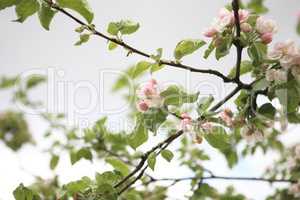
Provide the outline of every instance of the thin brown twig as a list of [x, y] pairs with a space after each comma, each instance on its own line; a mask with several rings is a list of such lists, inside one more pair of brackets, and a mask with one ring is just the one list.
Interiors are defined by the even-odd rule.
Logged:
[[[93, 34], [101, 37], [107, 40], [117, 44], [123, 47], [129, 51], [129, 52], [137, 54], [147, 58], [151, 58], [151, 54], [147, 53], [136, 48], [128, 44], [123, 41], [106, 35], [96, 30], [95, 29], [73, 15], [64, 9], [60, 7], [56, 4], [48, 0], [43, 0], [47, 3], [53, 8], [69, 17], [79, 24], [88, 28]], [[247, 84], [242, 83], [239, 79], [233, 79], [229, 78], [223, 74], [216, 70], [208, 69], [201, 69], [192, 67], [178, 62], [168, 60], [160, 59], [159, 64], [187, 70], [193, 72], [208, 74], [214, 75], [220, 78], [226, 83], [235, 83], [240, 86], [247, 88]]]

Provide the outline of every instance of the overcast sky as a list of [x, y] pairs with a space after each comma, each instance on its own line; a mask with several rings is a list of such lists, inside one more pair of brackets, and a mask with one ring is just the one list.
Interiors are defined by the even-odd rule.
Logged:
[[[39, 70], [55, 78], [55, 82], [51, 87], [54, 92], [54, 103], [50, 107], [67, 113], [70, 124], [82, 127], [89, 126], [101, 116], [108, 115], [111, 128], [123, 129], [126, 121], [126, 105], [119, 94], [111, 93], [111, 87], [117, 76], [116, 73], [143, 59], [139, 56], [126, 57], [126, 52], [121, 49], [111, 52], [107, 51], [107, 42], [99, 38], [94, 38], [87, 44], [77, 47], [73, 46], [79, 37], [73, 30], [78, 26], [69, 19], [59, 13], [53, 21], [50, 33], [40, 27], [37, 17], [32, 17], [22, 25], [10, 21], [16, 18], [13, 8], [0, 12], [1, 35], [0, 40], [0, 47], [1, 75], [12, 75], [31, 72], [33, 70]], [[203, 38], [201, 34], [224, 4], [230, 2], [223, 0], [190, 0], [186, 1], [172, 0], [112, 0], [102, 1], [90, 0], [95, 16], [94, 23], [100, 31], [105, 31], [108, 22], [124, 19], [129, 19], [139, 22], [141, 26], [138, 32], [131, 36], [123, 38], [129, 43], [147, 52], [154, 53], [157, 48], [164, 48], [164, 58], [171, 58], [173, 50], [177, 42], [185, 38]], [[52, 174], [48, 169], [48, 157], [36, 151], [34, 147], [26, 146], [17, 154], [13, 153], [0, 142], [0, 199], [5, 200], [13, 199], [11, 192], [19, 183], [30, 184], [33, 179], [30, 173], [50, 178]], [[153, 76], [162, 83], [168, 83], [173, 82], [181, 84], [192, 91], [199, 90], [203, 95], [212, 93], [220, 100], [232, 87], [232, 85], [225, 85], [217, 78], [205, 75], [190, 74], [178, 69], [167, 68]], [[296, 14], [300, 7], [300, 0], [268, 0], [268, 5], [271, 11], [268, 16], [276, 20], [279, 26], [279, 32], [275, 37], [275, 42], [289, 38], [300, 41], [295, 32]], [[272, 153], [264, 157], [258, 153], [254, 158], [245, 159], [231, 171], [227, 169], [223, 157], [218, 156], [216, 152], [205, 145], [198, 148], [206, 148], [212, 155], [213, 161], [207, 165], [218, 175], [259, 176], [267, 165], [275, 159]], [[60, 175], [63, 183], [74, 180], [86, 175], [93, 176], [96, 171], [103, 171], [109, 167], [101, 164], [92, 165], [86, 161], [82, 161], [71, 167], [65, 155], [56, 172]], [[234, 64], [236, 55], [232, 54], [218, 63], [213, 59], [203, 60], [200, 51], [195, 54], [184, 59], [185, 63], [201, 68], [211, 68], [227, 73]], [[251, 199], [260, 200], [269, 192], [270, 188], [266, 183], [233, 182], [240, 192], [245, 192]], [[176, 167], [176, 163], [169, 164], [162, 162], [155, 175], [160, 176], [172, 177], [176, 173], [177, 177], [189, 176], [188, 172]], [[25, 116], [30, 120], [30, 127], [42, 150], [42, 135], [45, 125], [34, 114]], [[183, 184], [179, 184], [170, 192], [172, 200], [176, 197], [183, 200], [188, 188]], [[0, 92], [0, 111], [13, 106], [9, 104], [9, 92]], [[47, 90], [40, 88], [31, 96], [47, 101]], [[292, 127], [290, 133], [291, 137], [285, 137], [284, 141], [288, 144], [292, 142], [292, 134], [300, 131], [296, 127]], [[222, 190], [228, 182], [216, 181], [214, 183]], [[158, 137], [152, 140], [157, 141], [162, 138]], [[69, 88], [69, 90], [62, 90], [61, 88]]]

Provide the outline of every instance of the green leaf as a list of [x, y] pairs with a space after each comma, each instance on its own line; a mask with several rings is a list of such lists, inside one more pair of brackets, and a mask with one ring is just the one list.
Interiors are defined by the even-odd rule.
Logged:
[[297, 29], [296, 29], [298, 34], [300, 35], [300, 20], [299, 20], [297, 25]]
[[110, 41], [108, 47], [108, 48], [110, 51], [116, 49], [118, 46], [119, 45], [115, 43]]
[[205, 45], [207, 43], [204, 41], [200, 40], [186, 39], [188, 40], [183, 40], [179, 42], [176, 46], [174, 53], [174, 56], [176, 60], [179, 60], [185, 56], [189, 55], [193, 53], [201, 47]]
[[74, 44], [76, 45], [74, 46], [78, 46], [83, 44], [89, 41], [90, 37], [90, 34], [81, 34], [80, 36], [80, 40]]
[[261, 79], [258, 81], [254, 83], [253, 88], [254, 91], [265, 90], [270, 84], [269, 80], [268, 82], [264, 77], [263, 79]]
[[37, 0], [20, 0], [18, 4], [17, 4], [15, 9], [18, 17], [19, 18], [15, 21], [21, 22], [21, 23], [25, 21], [28, 17], [34, 14], [39, 10], [39, 6], [40, 6]]
[[275, 93], [284, 109], [285, 109], [285, 112], [289, 113], [293, 113], [297, 111], [299, 105], [300, 99], [300, 94], [298, 88], [299, 87], [297, 82], [296, 80], [292, 80], [285, 83], [283, 84], [275, 90]]
[[226, 132], [225, 129], [219, 126], [215, 127], [214, 127], [212, 131], [204, 135], [206, 140], [211, 146], [220, 150], [225, 150], [230, 147], [230, 144], [229, 137]]
[[148, 132], [144, 125], [144, 121], [142, 117], [138, 115], [137, 124], [134, 131], [129, 135], [127, 141], [128, 139], [128, 144], [134, 149], [135, 149], [146, 142], [148, 139]]
[[63, 188], [67, 190], [69, 192], [67, 193], [74, 194], [79, 192], [83, 192], [86, 188], [88, 188], [91, 183], [92, 185], [92, 181], [87, 177], [83, 177], [82, 179], [77, 181], [73, 181], [63, 186]]
[[132, 77], [134, 79], [140, 76], [141, 75], [150, 68], [152, 64], [146, 61], [141, 61], [137, 63], [137, 65], [133, 68], [131, 74], [130, 72], [130, 77]]
[[160, 70], [166, 66], [161, 64], [156, 63], [154, 64], [152, 64], [151, 67], [150, 72], [153, 73]]
[[123, 176], [127, 176], [128, 175], [130, 171], [128, 167], [125, 163], [118, 159], [114, 157], [109, 157], [104, 160], [108, 163], [113, 167], [114, 167], [114, 169], [121, 172]]
[[232, 45], [232, 38], [231, 36], [227, 36], [222, 38], [221, 38], [219, 43], [216, 47], [216, 49], [215, 56], [217, 60], [222, 59], [220, 58], [224, 57], [230, 53], [230, 49]]
[[165, 122], [167, 117], [168, 113], [159, 108], [150, 108], [144, 113], [143, 114], [144, 121], [146, 128], [154, 133], [156, 133], [161, 124]]
[[53, 170], [55, 169], [58, 164], [59, 160], [59, 156], [57, 155], [52, 155], [50, 162], [50, 169]]
[[138, 30], [140, 26], [139, 23], [134, 22], [129, 20], [123, 20], [125, 21], [121, 21], [121, 26], [120, 30], [121, 34], [125, 35], [126, 34], [128, 35], [133, 33], [137, 31]]
[[248, 47], [248, 54], [252, 61], [254, 66], [261, 64], [266, 56], [267, 52], [267, 46], [264, 44], [260, 42], [256, 42], [254, 43]]
[[115, 188], [109, 184], [103, 184], [98, 186], [96, 192], [97, 196], [97, 200], [118, 200], [118, 194]]
[[173, 160], [174, 155], [171, 151], [166, 149], [167, 150], [163, 150], [161, 153], [162, 157], [169, 162], [171, 162], [172, 158]]
[[28, 79], [26, 83], [26, 87], [27, 89], [31, 89], [35, 87], [41, 83], [45, 82], [46, 80], [47, 79], [43, 76], [39, 75], [34, 75], [32, 76]]
[[164, 104], [167, 105], [181, 106], [185, 103], [193, 103], [198, 100], [199, 92], [194, 94], [188, 94], [180, 89], [178, 86], [174, 85], [171, 86], [170, 86], [164, 91], [160, 93], [161, 97], [165, 98], [164, 99]]
[[267, 12], [268, 12], [268, 8], [264, 6], [264, 0], [251, 0], [248, 4], [248, 8], [252, 10], [258, 14], [263, 14]]
[[111, 185], [113, 185], [117, 183], [121, 178], [122, 180], [122, 176], [119, 172], [115, 171], [111, 172], [113, 171], [109, 171], [102, 173], [103, 174], [96, 173], [96, 179], [97, 185], [101, 185], [107, 183]]
[[[251, 61], [249, 61], [245, 60], [247, 61], [243, 61], [241, 62], [240, 71], [240, 75], [243, 75], [250, 72], [254, 69], [254, 66], [253, 66]], [[236, 74], [236, 67], [233, 67], [228, 76], [228, 78], [234, 78]]]
[[214, 100], [213, 96], [211, 95], [207, 96], [209, 97], [204, 97], [199, 100], [197, 110], [198, 114], [201, 115], [205, 112], [206, 112], [209, 107], [210, 107]]
[[81, 148], [77, 153], [77, 159], [79, 160], [83, 158], [88, 160], [92, 160], [92, 154], [89, 148]]
[[214, 50], [216, 48], [214, 44], [214, 42], [211, 42], [206, 50], [205, 49], [204, 56], [203, 56], [206, 60]]
[[79, 160], [83, 158], [88, 160], [92, 160], [92, 154], [89, 148], [82, 147], [84, 148], [79, 149], [77, 152], [73, 150], [70, 151], [70, 160], [72, 165], [79, 161]]
[[238, 155], [236, 151], [237, 150], [235, 150], [232, 148], [228, 148], [222, 151], [222, 152], [224, 155], [227, 161], [228, 166], [229, 168], [233, 168], [238, 162]]
[[52, 10], [50, 6], [45, 3], [42, 3], [40, 9], [38, 13], [39, 19], [42, 26], [43, 27], [47, 30], [49, 30], [49, 27], [51, 22], [53, 18], [56, 13], [56, 11]]
[[85, 18], [88, 23], [90, 23], [93, 21], [94, 15], [89, 5], [87, 0], [56, 0], [59, 6], [73, 10], [77, 12]]
[[15, 200], [39, 200], [41, 199], [38, 194], [37, 194], [33, 191], [26, 187], [22, 184], [20, 184], [13, 192], [13, 193]]
[[264, 104], [259, 108], [258, 113], [270, 119], [274, 120], [276, 112], [276, 110], [271, 103], [266, 103]]
[[6, 78], [8, 77], [1, 77], [0, 82], [0, 89], [6, 89], [14, 86], [19, 82], [18, 77]]
[[147, 160], [147, 162], [150, 168], [154, 171], [156, 162], [156, 156], [155, 152], [152, 152], [149, 156]]
[[0, 11], [4, 9], [12, 6], [17, 4], [18, 2], [18, 0], [1, 0], [0, 3]]
[[115, 36], [118, 35], [119, 29], [119, 24], [116, 22], [112, 22], [110, 23], [109, 24], [107, 30], [108, 34], [109, 32], [110, 34]]
[[129, 20], [122, 20], [118, 22], [113, 22], [109, 23], [107, 30], [107, 32], [111, 34], [112, 35], [117, 36], [119, 32], [120, 33], [123, 35], [127, 35], [131, 34], [135, 32], [139, 29], [140, 26], [139, 23], [134, 22]]

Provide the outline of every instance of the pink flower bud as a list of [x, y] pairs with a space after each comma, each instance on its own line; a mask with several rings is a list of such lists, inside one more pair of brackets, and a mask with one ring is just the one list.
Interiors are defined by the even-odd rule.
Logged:
[[273, 38], [273, 34], [271, 33], [265, 33], [261, 35], [261, 39], [264, 44], [268, 44], [272, 42]]
[[248, 10], [241, 9], [240, 11], [239, 9], [239, 17], [240, 23], [242, 23], [246, 21], [249, 17], [250, 13]]
[[252, 30], [252, 29], [251, 25], [247, 23], [243, 23], [242, 25], [241, 23], [241, 30], [246, 33], [253, 31]]
[[220, 113], [220, 118], [225, 122], [227, 126], [232, 126], [233, 124], [233, 119], [232, 121], [233, 113], [230, 111], [232, 110], [226, 109]]
[[148, 110], [149, 108], [148, 104], [143, 100], [139, 102], [138, 101], [137, 108], [140, 112], [144, 112]]
[[215, 29], [215, 28], [211, 27], [212, 28], [208, 28], [203, 34], [205, 37], [210, 37], [208, 38], [213, 37], [219, 32]]

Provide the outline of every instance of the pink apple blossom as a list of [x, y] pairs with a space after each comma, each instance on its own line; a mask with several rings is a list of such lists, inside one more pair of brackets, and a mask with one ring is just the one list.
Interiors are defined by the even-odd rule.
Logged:
[[149, 109], [149, 105], [147, 104], [148, 103], [143, 100], [142, 99], [139, 103], [138, 101], [137, 108], [140, 112], [144, 112], [148, 110]]
[[183, 113], [182, 115], [181, 113], [181, 122], [180, 126], [182, 130], [186, 132], [191, 131], [192, 127], [192, 119], [187, 113]]
[[275, 81], [286, 81], [287, 79], [287, 72], [285, 70], [279, 69], [278, 70], [274, 69], [270, 69], [266, 71], [266, 80], [270, 82]]
[[261, 39], [264, 44], [268, 44], [272, 42], [273, 38], [273, 33], [265, 33], [261, 35]]
[[246, 23], [242, 23], [241, 25], [241, 29], [242, 31], [247, 33], [252, 31], [252, 26], [250, 24]]
[[213, 28], [215, 27], [211, 27], [209, 28], [203, 33], [205, 37], [213, 37], [218, 33], [217, 29]]
[[239, 12], [239, 17], [240, 23], [243, 23], [247, 21], [250, 15], [250, 12], [249, 11], [244, 9], [240, 9]]
[[273, 34], [277, 32], [277, 25], [275, 21], [273, 20], [267, 19], [263, 17], [259, 17], [256, 22], [256, 29], [260, 34], [271, 33]]

